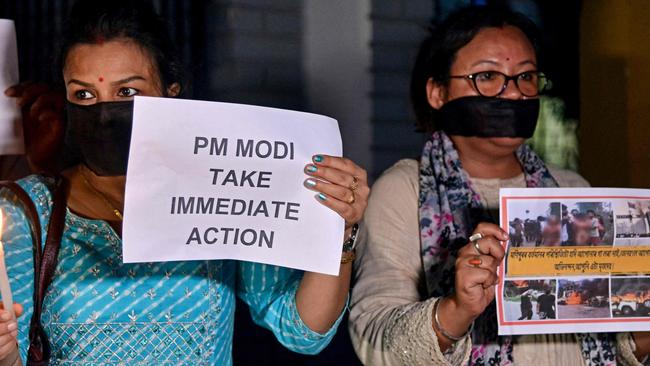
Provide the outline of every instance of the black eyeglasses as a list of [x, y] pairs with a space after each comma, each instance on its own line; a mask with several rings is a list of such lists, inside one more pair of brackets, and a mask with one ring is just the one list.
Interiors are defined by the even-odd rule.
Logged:
[[552, 85], [551, 81], [541, 72], [535, 71], [529, 71], [510, 76], [497, 71], [483, 71], [471, 74], [454, 76], [449, 76], [449, 78], [459, 78], [471, 80], [475, 89], [481, 96], [490, 97], [496, 97], [503, 93], [506, 88], [509, 81], [513, 80], [520, 93], [527, 97], [533, 97], [537, 96], [541, 93], [550, 89]]

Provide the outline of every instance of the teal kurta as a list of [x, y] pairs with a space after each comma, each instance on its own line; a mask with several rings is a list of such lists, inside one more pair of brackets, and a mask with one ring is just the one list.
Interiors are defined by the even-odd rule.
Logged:
[[[242, 298], [249, 306], [255, 322], [271, 330], [282, 344], [293, 351], [310, 354], [317, 353], [329, 343], [337, 328], [340, 318], [325, 335], [311, 330], [302, 322], [296, 308], [295, 293], [304, 272], [275, 266], [233, 261], [197, 261], [131, 264], [122, 264], [121, 239], [106, 222], [82, 218], [68, 211], [54, 280], [46, 295], [42, 320], [53, 349], [52, 364], [199, 365], [230, 365], [235, 304], [235, 296]], [[4, 191], [0, 195], [0, 206], [5, 216], [5, 227], [2, 237], [14, 300], [25, 307], [25, 314], [19, 319], [18, 340], [22, 358], [26, 358], [29, 324], [33, 307], [33, 265], [32, 242], [28, 224], [20, 205], [11, 193]], [[53, 198], [47, 188], [51, 181], [39, 176], [30, 176], [18, 182], [29, 193], [40, 214], [44, 241]]]

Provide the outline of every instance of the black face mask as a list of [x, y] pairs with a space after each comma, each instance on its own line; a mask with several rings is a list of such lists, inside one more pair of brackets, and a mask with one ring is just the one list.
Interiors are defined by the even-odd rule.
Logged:
[[104, 102], [86, 106], [66, 102], [67, 116], [67, 123], [65, 141], [67, 153], [71, 154], [86, 165], [96, 174], [100, 176], [117, 176], [126, 174], [132, 127], [134, 101], [127, 102]]
[[472, 137], [515, 137], [528, 138], [532, 137], [536, 126], [539, 110], [539, 99], [514, 100], [501, 98], [477, 96], [469, 96], [455, 99], [443, 105], [434, 115], [436, 125], [448, 135], [454, 135]]

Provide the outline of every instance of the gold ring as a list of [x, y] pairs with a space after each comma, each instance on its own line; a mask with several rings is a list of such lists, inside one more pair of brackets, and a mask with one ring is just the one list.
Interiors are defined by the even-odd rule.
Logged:
[[353, 190], [350, 197], [347, 201], [347, 203], [351, 205], [355, 203], [356, 200], [355, 195]]
[[355, 176], [353, 176], [353, 180], [349, 187], [350, 190], [354, 192], [358, 187], [358, 178]]

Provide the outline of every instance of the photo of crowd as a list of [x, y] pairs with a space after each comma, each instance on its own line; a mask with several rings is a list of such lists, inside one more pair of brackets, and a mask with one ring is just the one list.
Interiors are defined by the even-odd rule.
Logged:
[[505, 281], [504, 286], [504, 301], [506, 320], [511, 321], [533, 320], [556, 319], [556, 280], [548, 280], [513, 280]]
[[560, 205], [559, 201], [550, 203], [542, 201], [535, 205], [530, 202], [515, 202], [509, 203], [509, 217], [515, 218], [509, 222], [510, 245], [514, 247], [560, 246], [560, 233], [561, 229], [560, 222], [561, 218]]
[[615, 208], [616, 245], [639, 245], [650, 244], [650, 200], [638, 200], [636, 201], [618, 201]]
[[650, 278], [646, 277], [613, 277], [611, 280], [611, 292], [612, 290], [611, 301], [612, 315], [615, 317], [650, 317]]
[[612, 245], [614, 237], [613, 212], [610, 202], [577, 202], [573, 203], [549, 202], [541, 201], [534, 206], [529, 202], [509, 202], [509, 217], [513, 218], [509, 223], [510, 246], [515, 247], [585, 246]]
[[558, 306], [558, 319], [564, 319], [589, 318], [610, 318], [609, 280], [606, 278], [582, 278], [578, 279], [559, 279], [557, 306]]
[[578, 202], [573, 204], [562, 204], [562, 232], [561, 234], [562, 246], [582, 246], [613, 245], [614, 234], [613, 215], [612, 206], [611, 202]]

